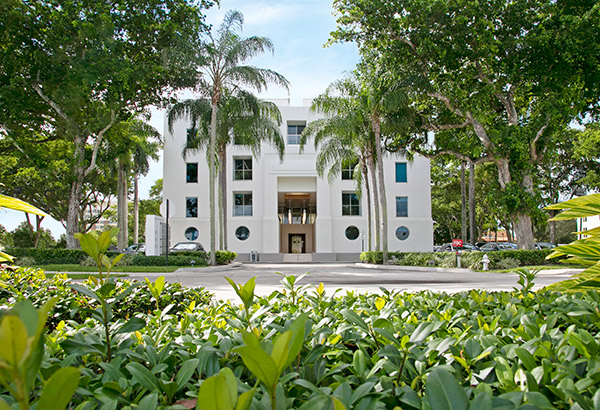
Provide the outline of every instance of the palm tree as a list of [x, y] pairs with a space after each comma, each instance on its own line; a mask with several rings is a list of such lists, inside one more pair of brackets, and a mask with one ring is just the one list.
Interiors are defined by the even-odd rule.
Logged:
[[[227, 175], [226, 162], [228, 145], [233, 143], [249, 147], [255, 157], [259, 157], [263, 141], [275, 146], [282, 160], [285, 148], [285, 142], [280, 132], [281, 116], [279, 110], [275, 104], [263, 101], [247, 91], [238, 90], [235, 94], [226, 90], [218, 108], [215, 149], [217, 158], [219, 186], [219, 205], [220, 249], [227, 249]], [[212, 109], [209, 99], [190, 99], [176, 104], [169, 110], [167, 119], [169, 129], [172, 133], [174, 121], [181, 118], [188, 118], [191, 122], [191, 127], [195, 132], [184, 147], [183, 156], [206, 149], [210, 142], [210, 129]]]
[[114, 126], [108, 139], [112, 149], [116, 151], [117, 163], [116, 163], [118, 179], [117, 196], [117, 224], [119, 231], [117, 239], [117, 246], [122, 249], [128, 246], [128, 196], [129, 192], [128, 185], [129, 178], [133, 176], [134, 182], [134, 238], [136, 235], [137, 216], [136, 211], [138, 198], [137, 191], [137, 182], [139, 175], [145, 175], [149, 169], [149, 159], [158, 159], [157, 153], [160, 147], [160, 134], [156, 129], [140, 119], [132, 119], [132, 120], [120, 123]]
[[210, 98], [211, 106], [210, 138], [209, 149], [209, 197], [210, 219], [210, 247], [211, 251], [210, 264], [216, 265], [215, 244], [215, 181], [216, 169], [215, 165], [216, 151], [217, 120], [219, 105], [223, 97], [223, 92], [228, 89], [235, 94], [241, 86], [249, 87], [260, 92], [267, 87], [268, 83], [273, 83], [288, 88], [288, 82], [283, 76], [272, 70], [252, 66], [243, 64], [248, 60], [267, 51], [273, 51], [273, 44], [268, 38], [255, 36], [244, 38], [240, 37], [236, 31], [243, 26], [243, 15], [237, 11], [229, 11], [215, 34], [209, 33], [207, 41], [201, 42], [199, 56], [201, 76], [196, 88]]
[[[329, 166], [328, 178], [330, 181], [339, 175], [343, 165], [350, 163], [357, 163], [353, 172], [357, 187], [357, 193], [362, 193], [363, 179], [367, 198], [368, 240], [369, 251], [373, 242], [373, 213], [375, 217], [375, 225], [379, 227], [379, 211], [378, 202], [373, 200], [377, 197], [377, 187], [375, 183], [374, 140], [369, 119], [358, 104], [360, 88], [355, 76], [332, 83], [328, 88], [325, 93], [313, 100], [311, 110], [322, 112], [326, 117], [309, 123], [302, 134], [301, 143], [301, 149], [305, 145], [309, 136], [314, 137], [315, 147], [319, 150], [316, 166], [320, 176], [324, 175], [325, 171]], [[375, 249], [379, 251], [380, 241], [379, 230], [375, 229]]]

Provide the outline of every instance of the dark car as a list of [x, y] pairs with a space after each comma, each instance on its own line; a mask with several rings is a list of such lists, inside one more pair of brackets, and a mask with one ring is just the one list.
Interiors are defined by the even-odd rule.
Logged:
[[495, 251], [504, 251], [517, 250], [518, 248], [516, 244], [507, 242], [495, 243], [497, 242], [490, 242], [480, 247], [480, 250], [484, 252]]
[[473, 245], [469, 243], [463, 243], [463, 247], [452, 246], [452, 243], [447, 243], [442, 245], [435, 251], [438, 252], [453, 252], [451, 251], [463, 252], [478, 251], [479, 249]]
[[204, 251], [204, 247], [200, 243], [196, 242], [178, 242], [168, 251], [172, 253], [177, 252], [190, 251], [194, 252], [195, 251], [199, 251], [203, 252]]
[[144, 243], [137, 243], [139, 244], [135, 244], [131, 245], [123, 250], [123, 253], [128, 254], [134, 255], [140, 253], [144, 254], [146, 249], [146, 244]]
[[535, 245], [535, 249], [552, 249], [556, 247], [556, 245], [552, 243], [548, 242], [536, 242]]

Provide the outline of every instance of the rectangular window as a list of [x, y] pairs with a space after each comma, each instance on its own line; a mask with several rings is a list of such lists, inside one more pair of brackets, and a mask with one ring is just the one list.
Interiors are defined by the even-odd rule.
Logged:
[[361, 215], [360, 202], [358, 197], [356, 193], [352, 192], [350, 193], [342, 193], [342, 215], [346, 215], [359, 216]]
[[198, 181], [198, 163], [186, 163], [186, 183], [197, 183]]
[[408, 217], [408, 197], [396, 197], [396, 216], [399, 217]]
[[190, 218], [193, 217], [197, 217], [198, 215], [198, 198], [196, 197], [186, 197], [186, 217]]
[[234, 193], [234, 199], [233, 216], [252, 216], [252, 193]]
[[341, 176], [342, 180], [352, 180], [354, 177], [354, 170], [356, 166], [359, 162], [355, 160], [353, 161], [344, 161], [342, 164]]
[[402, 183], [406, 183], [407, 181], [407, 163], [405, 162], [399, 162], [395, 164], [396, 166], [395, 170], [396, 174], [396, 182]]
[[306, 125], [306, 123], [300, 123], [292, 124], [288, 123], [288, 132], [287, 130], [288, 137], [287, 142], [288, 140], [288, 145], [299, 145], [300, 143], [300, 136]]
[[188, 128], [186, 131], [186, 146], [189, 146], [192, 140], [196, 137], [197, 133], [198, 130], [194, 128]]
[[234, 158], [234, 180], [252, 180], [252, 158]]

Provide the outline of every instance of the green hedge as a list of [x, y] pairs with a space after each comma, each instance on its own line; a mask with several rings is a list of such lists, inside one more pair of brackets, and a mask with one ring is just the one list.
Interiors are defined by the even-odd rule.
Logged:
[[[28, 258], [27, 265], [69, 264], [86, 264], [87, 254], [79, 249], [46, 249], [24, 248], [9, 248], [4, 251], [15, 257], [15, 264], [19, 265], [21, 259]], [[204, 252], [196, 252], [188, 251], [174, 253], [169, 255], [169, 265], [178, 266], [191, 266], [191, 261], [194, 261], [194, 266], [207, 266], [208, 254]], [[165, 256], [148, 256], [141, 254], [135, 255], [125, 255], [118, 265], [137, 266], [165, 266]], [[217, 263], [221, 265], [230, 263], [238, 255], [234, 252], [218, 250], [216, 254]], [[119, 254], [118, 252], [108, 252], [107, 255], [111, 258]]]
[[[490, 252], [486, 253], [482, 252], [465, 252], [461, 254], [461, 266], [477, 270], [481, 269], [481, 260], [484, 254], [488, 255], [491, 269], [501, 268], [505, 265], [523, 266], [553, 264], [557, 262], [558, 259], [546, 260], [546, 258], [553, 250], [543, 249], [545, 250], [523, 250]], [[456, 257], [454, 252], [389, 252], [389, 257], [394, 264], [406, 266], [423, 266], [456, 267]], [[364, 252], [359, 256], [362, 262], [375, 264], [382, 264], [382, 252]]]

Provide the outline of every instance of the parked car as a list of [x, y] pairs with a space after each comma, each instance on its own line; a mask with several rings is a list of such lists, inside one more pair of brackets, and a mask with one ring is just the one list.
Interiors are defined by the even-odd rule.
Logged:
[[174, 253], [174, 252], [191, 251], [204, 251], [204, 249], [203, 245], [197, 242], [178, 242], [172, 248], [171, 247], [169, 252]]
[[495, 251], [500, 251], [517, 250], [518, 248], [516, 244], [507, 242], [495, 243], [497, 242], [490, 242], [480, 247], [480, 250], [484, 252]]
[[535, 245], [535, 249], [552, 249], [556, 247], [556, 245], [552, 243], [548, 242], [536, 242]]
[[463, 252], [478, 251], [479, 249], [473, 245], [469, 243], [463, 243], [463, 247], [452, 246], [452, 243], [447, 243], [442, 245], [435, 251], [438, 252], [447, 252], [454, 251]]
[[128, 254], [134, 255], [140, 253], [145, 253], [146, 248], [146, 244], [144, 243], [138, 243], [129, 246], [122, 251], [123, 253]]

